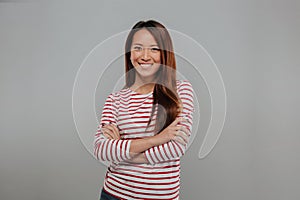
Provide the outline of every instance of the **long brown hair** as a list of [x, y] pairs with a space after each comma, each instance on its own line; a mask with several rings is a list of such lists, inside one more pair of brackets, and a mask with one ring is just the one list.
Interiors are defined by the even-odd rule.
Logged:
[[129, 87], [133, 85], [135, 81], [135, 69], [130, 60], [131, 48], [132, 43], [134, 34], [138, 31], [144, 28], [149, 31], [156, 41], [158, 45], [161, 52], [161, 64], [160, 68], [157, 72], [156, 76], [158, 79], [155, 84], [153, 94], [153, 103], [151, 116], [148, 125], [149, 125], [153, 117], [156, 108], [157, 106], [157, 116], [155, 126], [155, 131], [158, 132], [162, 130], [171, 124], [175, 119], [179, 113], [181, 108], [180, 103], [177, 92], [176, 81], [176, 65], [175, 56], [173, 50], [173, 46], [171, 38], [166, 28], [160, 23], [156, 21], [152, 20], [146, 21], [140, 21], [135, 24], [132, 28], [128, 35], [125, 45], [125, 59], [126, 81], [126, 86], [124, 87]]

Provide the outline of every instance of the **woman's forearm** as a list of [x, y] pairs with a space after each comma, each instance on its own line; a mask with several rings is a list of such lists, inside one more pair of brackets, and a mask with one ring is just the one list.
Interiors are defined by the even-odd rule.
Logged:
[[144, 152], [149, 149], [153, 147], [161, 145], [166, 143], [172, 140], [176, 140], [176, 137], [179, 136], [186, 137], [185, 133], [178, 130], [186, 130], [184, 129], [183, 129], [182, 125], [178, 126], [176, 125], [180, 122], [184, 120], [182, 118], [178, 118], [172, 122], [169, 126], [159, 133], [153, 136], [145, 138], [132, 140], [131, 143], [129, 151], [130, 152], [130, 156], [133, 157], [140, 153]]
[[141, 153], [139, 154], [138, 154], [134, 157], [129, 160], [127, 160], [127, 162], [140, 164], [144, 164], [144, 163], [148, 164], [149, 162], [144, 154], [145, 153]]
[[151, 136], [153, 137], [149, 137], [140, 139], [135, 139], [131, 141], [130, 150], [130, 156], [133, 157], [137, 156], [138, 154], [142, 153], [148, 149], [158, 145], [158, 142], [155, 136]]

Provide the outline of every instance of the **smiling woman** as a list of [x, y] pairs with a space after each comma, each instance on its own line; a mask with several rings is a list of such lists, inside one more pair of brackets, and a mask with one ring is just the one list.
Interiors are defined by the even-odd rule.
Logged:
[[153, 20], [148, 21], [141, 21], [134, 25], [127, 38], [125, 46], [125, 59], [126, 83], [123, 89], [108, 96], [102, 112], [100, 123], [94, 141], [94, 153], [97, 159], [111, 162], [107, 171], [101, 196], [101, 200], [110, 199], [179, 199], [180, 179], [180, 158], [185, 152], [188, 140], [191, 135], [193, 113], [194, 109], [193, 102], [193, 88], [188, 80], [176, 80], [176, 65], [171, 38], [166, 28], [161, 24]]

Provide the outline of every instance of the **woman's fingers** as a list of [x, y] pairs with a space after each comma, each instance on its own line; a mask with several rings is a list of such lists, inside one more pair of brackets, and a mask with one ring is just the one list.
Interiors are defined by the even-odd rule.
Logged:
[[175, 138], [178, 137], [182, 138], [185, 143], [188, 143], [189, 139], [187, 135], [182, 131], [177, 131]]
[[189, 131], [183, 126], [177, 126], [175, 130], [175, 136], [173, 140], [177, 141], [182, 144], [184, 144], [188, 143], [189, 137]]
[[114, 139], [114, 135], [112, 131], [109, 129], [103, 127], [101, 130], [102, 130], [103, 134], [107, 137], [111, 139]]
[[[160, 141], [166, 141], [167, 142], [173, 140], [178, 142], [184, 145], [188, 142], [189, 134], [190, 136], [189, 131], [182, 125], [178, 123], [183, 122], [187, 121], [187, 120], [181, 117], [179, 117], [175, 119], [169, 126], [159, 133], [157, 137], [160, 137]], [[164, 143], [166, 142], [162, 142]]]
[[116, 134], [114, 129], [112, 125], [108, 124], [110, 125], [105, 125], [105, 128], [108, 129], [113, 136], [113, 139], [117, 139], [118, 138], [117, 134]]
[[106, 134], [108, 133], [103, 132], [104, 136], [109, 139], [114, 139], [110, 136], [112, 135]]
[[178, 126], [173, 126], [169, 127], [169, 130], [176, 131], [178, 131], [182, 129], [184, 127], [181, 125], [176, 125]]
[[190, 136], [190, 133], [186, 127], [182, 126], [180, 130], [182, 132], [187, 136]]
[[115, 139], [120, 139], [120, 136], [118, 128], [114, 125], [112, 124], [107, 124], [102, 127], [107, 130], [114, 140]]
[[112, 125], [113, 128], [115, 133], [119, 140], [120, 136], [119, 129], [114, 125]]
[[187, 122], [187, 120], [183, 117], [179, 117], [177, 118], [169, 125], [174, 126], [181, 122]]
[[175, 138], [173, 140], [178, 142], [183, 145], [187, 144], [187, 142], [186, 142], [182, 139], [183, 138], [179, 136], [175, 136]]
[[169, 125], [171, 126], [175, 126], [180, 122], [182, 121], [182, 118], [180, 117], [178, 118], [177, 118]]
[[177, 125], [177, 126], [170, 127], [169, 129], [173, 131], [180, 131], [184, 132], [187, 136], [189, 136], [189, 132], [187, 128], [185, 126], [181, 125]]

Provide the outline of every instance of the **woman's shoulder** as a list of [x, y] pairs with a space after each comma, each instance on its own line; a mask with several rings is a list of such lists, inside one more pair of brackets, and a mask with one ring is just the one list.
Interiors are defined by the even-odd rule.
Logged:
[[190, 90], [193, 91], [193, 87], [190, 81], [185, 79], [186, 80], [178, 80], [176, 81], [177, 89], [178, 91], [188, 89], [186, 90]]
[[124, 88], [119, 90], [111, 92], [109, 95], [109, 97], [115, 100], [121, 98], [119, 97], [128, 96], [130, 92], [131, 91], [127, 88]]
[[193, 103], [193, 99], [195, 95], [194, 92], [191, 82], [187, 80], [177, 80], [177, 92], [179, 97], [182, 101], [186, 103], [191, 104]]

